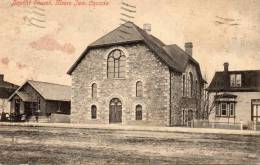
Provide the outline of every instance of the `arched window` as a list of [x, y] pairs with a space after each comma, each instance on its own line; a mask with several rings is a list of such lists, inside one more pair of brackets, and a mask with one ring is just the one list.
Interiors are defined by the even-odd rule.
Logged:
[[91, 108], [91, 119], [96, 119], [97, 117], [97, 109], [95, 105], [92, 105]]
[[185, 94], [186, 90], [186, 86], [185, 79], [186, 81], [185, 75], [183, 75], [182, 80], [182, 95], [185, 96], [187, 96]]
[[139, 80], [136, 84], [136, 97], [142, 97], [143, 95], [143, 88], [141, 80], [140, 82]]
[[195, 83], [195, 96], [197, 99], [199, 92], [198, 94], [199, 89], [198, 80], [196, 80]]
[[97, 98], [97, 85], [98, 84], [94, 83], [92, 85], [92, 98]]
[[141, 105], [137, 105], [136, 108], [136, 120], [142, 120], [142, 106]]
[[185, 91], [185, 95], [187, 98], [190, 94], [190, 76], [188, 73], [186, 76], [186, 80], [185, 85], [186, 83], [185, 88], [186, 88]]
[[107, 74], [108, 78], [124, 78], [125, 76], [125, 64], [126, 58], [122, 50], [116, 49], [117, 50], [113, 50], [108, 56], [107, 63]]
[[189, 74], [189, 96], [192, 97], [193, 95], [193, 76], [191, 72]]

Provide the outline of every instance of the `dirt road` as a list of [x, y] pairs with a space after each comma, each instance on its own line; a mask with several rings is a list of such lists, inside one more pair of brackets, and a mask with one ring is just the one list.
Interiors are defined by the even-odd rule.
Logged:
[[29, 127], [7, 126], [0, 126], [0, 164], [130, 164], [152, 164], [156, 165], [161, 164], [255, 164], [260, 163], [260, 136], [225, 135], [209, 134], [180, 133], [168, 132], [134, 131], [103, 130], [87, 129], [61, 128]]

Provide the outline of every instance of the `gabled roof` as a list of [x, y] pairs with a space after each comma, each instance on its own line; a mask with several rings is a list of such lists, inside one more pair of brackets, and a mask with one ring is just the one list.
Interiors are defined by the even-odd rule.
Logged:
[[[206, 89], [210, 92], [259, 92], [260, 90], [260, 70], [245, 70], [243, 71], [228, 71], [216, 72], [208, 88]], [[231, 87], [230, 84], [230, 75], [232, 74], [241, 74], [241, 80], [242, 82], [241, 87]]]
[[[166, 46], [164, 43], [154, 36], [147, 33], [132, 22], [127, 22], [94, 42], [88, 46], [78, 59], [72, 66], [67, 73], [71, 74], [88, 52], [90, 49], [95, 48], [107, 46], [117, 45], [129, 43], [144, 43], [150, 49], [171, 69], [177, 72], [181, 73], [185, 71], [185, 68], [189, 60], [193, 62], [198, 66], [199, 74], [201, 74], [200, 71], [199, 64], [191, 57], [184, 51], [176, 45], [170, 45]], [[200, 76], [202, 80], [202, 76], [200, 75]]]
[[[69, 86], [44, 82], [29, 80], [28, 80], [9, 97], [9, 101], [15, 94], [21, 94], [20, 89], [26, 84], [28, 84], [32, 86], [43, 98], [47, 100], [60, 101], [70, 101], [71, 99], [71, 87]], [[24, 95], [22, 95], [25, 97], [28, 97]]]
[[16, 94], [25, 102], [36, 102], [37, 100], [32, 97], [29, 93], [17, 91]]
[[102, 37], [95, 41], [89, 45], [90, 47], [99, 46], [101, 45], [102, 46], [114, 44], [130, 42], [135, 41], [142, 41], [144, 38], [138, 31], [136, 27], [133, 23], [128, 22], [120, 26]]

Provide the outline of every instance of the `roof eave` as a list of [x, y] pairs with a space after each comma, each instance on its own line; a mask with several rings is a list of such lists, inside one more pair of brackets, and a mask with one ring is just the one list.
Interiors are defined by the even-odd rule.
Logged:
[[64, 100], [66, 99], [55, 100], [57, 99], [46, 99], [46, 101], [51, 101], [64, 102], [71, 102], [71, 99], [67, 100], [68, 99]]

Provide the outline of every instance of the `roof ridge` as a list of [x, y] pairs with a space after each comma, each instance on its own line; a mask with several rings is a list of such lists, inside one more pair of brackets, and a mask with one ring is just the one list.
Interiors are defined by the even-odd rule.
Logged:
[[[88, 45], [90, 46], [94, 46], [97, 44], [93, 44], [96, 42], [108, 36], [112, 33], [114, 32], [123, 26], [127, 27], [126, 24], [132, 24], [135, 28], [136, 31], [139, 32], [137, 29], [138, 26], [133, 23], [134, 22], [129, 21], [127, 22], [126, 22], [123, 24], [121, 24], [115, 28], [111, 31], [110, 31], [101, 37], [97, 39], [93, 42]], [[144, 39], [142, 35], [139, 33], [142, 38]]]
[[35, 82], [49, 84], [62, 86], [71, 87], [69, 85], [59, 84], [48, 82], [41, 81], [31, 80], [27, 80], [27, 82]]

